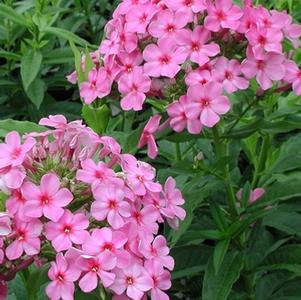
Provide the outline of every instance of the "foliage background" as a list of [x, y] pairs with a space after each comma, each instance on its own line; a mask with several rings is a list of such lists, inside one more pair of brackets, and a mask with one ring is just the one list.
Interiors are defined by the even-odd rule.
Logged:
[[[159, 180], [171, 175], [176, 177], [178, 185], [183, 189], [188, 216], [177, 232], [169, 232], [168, 228], [163, 229], [170, 242], [172, 253], [176, 260], [176, 269], [173, 275], [172, 299], [237, 300], [255, 299], [260, 300], [301, 300], [301, 258], [301, 151], [301, 99], [289, 93], [275, 97], [268, 94], [253, 112], [244, 116], [240, 125], [227, 137], [233, 139], [229, 156], [217, 159], [214, 154], [211, 136], [204, 135], [201, 139], [191, 140], [191, 136], [184, 134], [171, 134], [160, 141], [160, 156], [153, 164], [157, 167]], [[26, 120], [36, 122], [43, 116], [59, 113], [65, 114], [69, 120], [81, 118], [82, 105], [79, 98], [77, 86], [71, 86], [64, 77], [74, 69], [74, 56], [68, 42], [72, 41], [83, 51], [96, 49], [102, 38], [104, 26], [118, 1], [74, 0], [39, 0], [9, 1], [0, 1], [0, 137], [13, 128], [23, 132], [31, 130], [32, 124], [5, 120], [9, 118], [21, 121]], [[231, 179], [235, 182], [237, 189], [243, 185], [247, 191], [251, 175], [258, 166], [261, 142], [265, 136], [269, 137], [264, 170], [260, 174], [259, 183], [267, 188], [267, 192], [261, 201], [244, 214], [250, 217], [244, 222], [231, 223], [226, 212], [223, 183], [214, 177], [215, 169], [209, 169], [202, 161], [194, 160], [200, 150], [212, 167], [227, 163], [231, 172]], [[109, 99], [108, 104], [114, 109], [105, 133], [116, 137], [123, 146], [124, 151], [134, 153], [146, 161], [145, 150], [137, 151], [137, 141], [142, 128], [150, 114], [147, 110], [140, 113], [120, 112], [116, 103]], [[9, 300], [46, 299], [43, 290], [47, 281], [46, 267], [38, 271], [32, 267], [19, 275], [10, 284]], [[269, 0], [256, 2], [268, 7], [288, 10], [297, 22], [301, 23], [301, 0]], [[241, 115], [246, 104], [252, 101], [254, 94], [235, 93], [232, 120]], [[240, 230], [244, 231], [242, 238], [243, 248], [237, 251], [230, 241], [240, 234]], [[252, 227], [249, 227], [265, 209], [266, 204], [273, 204], [273, 209]], [[75, 299], [100, 299], [98, 294], [84, 295], [78, 293]], [[276, 107], [267, 117], [263, 113], [268, 107]], [[301, 51], [297, 50], [296, 61], [301, 64]], [[262, 117], [266, 117], [265, 122], [258, 122]]]

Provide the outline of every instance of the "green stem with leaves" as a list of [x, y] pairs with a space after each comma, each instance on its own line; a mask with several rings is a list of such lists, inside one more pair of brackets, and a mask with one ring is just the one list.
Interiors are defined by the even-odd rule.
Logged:
[[[234, 218], [237, 217], [236, 202], [236, 198], [233, 187], [231, 181], [230, 173], [228, 164], [224, 164], [222, 170], [224, 181], [226, 186], [226, 190], [229, 209], [232, 219], [236, 219]], [[222, 159], [228, 155], [228, 145], [220, 138], [219, 131], [217, 126], [216, 126], [212, 128], [214, 144], [215, 145], [216, 153], [218, 160]]]

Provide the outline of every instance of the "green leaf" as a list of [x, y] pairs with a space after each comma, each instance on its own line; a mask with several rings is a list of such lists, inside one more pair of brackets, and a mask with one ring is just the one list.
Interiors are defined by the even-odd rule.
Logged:
[[72, 32], [61, 28], [55, 27], [46, 27], [43, 31], [50, 34], [64, 39], [68, 41], [71, 41], [76, 44], [83, 46], [89, 45], [90, 47], [95, 48], [85, 40], [81, 38]]
[[41, 64], [42, 60], [42, 54], [37, 50], [30, 49], [22, 58], [21, 63], [21, 74], [22, 80], [25, 90], [27, 90], [30, 85], [35, 79], [37, 76], [40, 69]]
[[41, 104], [42, 104], [44, 97], [46, 86], [43, 80], [42, 80], [38, 78], [31, 83], [26, 92], [27, 96], [30, 98], [31, 102], [35, 105], [37, 109], [39, 109]]
[[293, 212], [288, 212], [276, 211], [266, 216], [263, 220], [263, 225], [272, 227], [289, 234], [292, 235], [296, 235], [300, 237], [301, 237], [301, 214], [300, 214]]
[[78, 48], [77, 48], [73, 42], [74, 41], [69, 40], [69, 43], [73, 53], [75, 62], [75, 67], [78, 78], [79, 83], [83, 83], [81, 82], [85, 81], [85, 75], [82, 69], [81, 62], [81, 53]]
[[226, 300], [230, 294], [233, 284], [237, 281], [240, 276], [240, 273], [243, 267], [243, 254], [236, 252], [228, 252], [225, 257], [223, 262], [217, 274], [215, 273], [213, 261], [213, 256], [209, 261], [206, 268], [205, 273], [203, 284], [203, 300]]
[[214, 201], [210, 201], [210, 211], [212, 216], [214, 220], [216, 225], [220, 231], [224, 231], [226, 229], [227, 225], [227, 221], [225, 216], [225, 212], [221, 209], [221, 206], [217, 205]]
[[111, 112], [110, 114], [110, 110], [105, 104], [98, 108], [94, 108], [88, 105], [84, 105], [82, 111], [82, 115], [86, 122], [95, 132], [99, 134], [103, 134], [106, 130], [110, 118]]
[[174, 258], [176, 263], [175, 268], [172, 274], [173, 279], [184, 278], [190, 276], [196, 275], [205, 270], [206, 264], [213, 251], [212, 247], [204, 245], [198, 246], [186, 246], [176, 247], [171, 250], [171, 254]]
[[10, 60], [10, 59], [13, 60], [17, 60], [17, 61], [21, 59], [21, 55], [11, 52], [2, 50], [0, 50], [0, 57], [3, 57]]
[[8, 285], [9, 291], [16, 296], [16, 299], [21, 300], [25, 300], [29, 299], [27, 293], [24, 283], [20, 275], [18, 274], [17, 274], [14, 280], [10, 281]]
[[2, 3], [0, 3], [0, 16], [1, 16], [6, 19], [8, 19], [19, 25], [27, 27], [27, 24], [26, 20], [23, 15], [20, 14], [10, 7]]
[[47, 275], [49, 267], [48, 263], [41, 268], [37, 268], [30, 272], [30, 275], [26, 283], [26, 287], [28, 292], [28, 295], [29, 299], [34, 299], [37, 295], [42, 285], [49, 281], [48, 275]]
[[47, 130], [47, 128], [28, 121], [19, 121], [8, 119], [4, 120], [0, 120], [0, 137], [4, 137], [8, 132], [15, 130], [19, 132], [21, 134], [23, 134], [31, 132], [42, 132]]
[[219, 241], [217, 245], [215, 247], [213, 255], [213, 263], [216, 275], [218, 273], [221, 265], [228, 250], [230, 242], [230, 240], [221, 240], [223, 241]]

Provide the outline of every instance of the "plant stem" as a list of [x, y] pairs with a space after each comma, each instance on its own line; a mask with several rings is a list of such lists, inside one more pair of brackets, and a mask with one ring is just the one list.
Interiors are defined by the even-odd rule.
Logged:
[[[237, 217], [236, 202], [236, 198], [231, 181], [231, 180], [228, 163], [224, 165], [222, 170], [225, 184], [226, 186], [227, 198], [229, 209], [232, 219], [236, 219], [234, 218]], [[219, 160], [227, 156], [228, 148], [226, 143], [223, 143], [220, 137], [218, 128], [216, 126], [212, 128], [214, 143], [217, 157]]]
[[265, 168], [266, 161], [267, 157], [268, 150], [270, 146], [270, 138], [268, 134], [263, 137], [263, 141], [261, 147], [258, 164], [255, 168], [255, 170], [252, 182], [252, 187], [255, 188], [258, 184], [260, 177], [261, 173]]
[[180, 146], [180, 144], [179, 143], [175, 143], [176, 153], [176, 159], [177, 161], [181, 161], [182, 159], [181, 151]]

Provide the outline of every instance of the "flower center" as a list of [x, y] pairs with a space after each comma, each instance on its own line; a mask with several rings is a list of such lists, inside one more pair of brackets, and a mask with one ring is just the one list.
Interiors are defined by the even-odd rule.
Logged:
[[192, 50], [195, 51], [199, 51], [200, 49], [200, 47], [198, 43], [196, 42], [192, 42], [191, 47]]
[[110, 243], [105, 243], [103, 247], [103, 250], [107, 251], [111, 251], [113, 249], [113, 245]]
[[225, 78], [229, 80], [231, 80], [233, 77], [233, 75], [230, 71], [226, 70], [225, 73]]
[[126, 283], [129, 285], [133, 285], [134, 281], [134, 278], [130, 276], [126, 277]]
[[64, 280], [64, 275], [62, 273], [58, 273], [56, 277], [59, 282], [63, 282]]
[[161, 63], [162, 64], [169, 64], [170, 62], [170, 57], [167, 55], [162, 55], [159, 59], [159, 60]]
[[259, 70], [263, 70], [265, 66], [265, 61], [263, 60], [258, 60], [257, 63], [257, 67]]
[[64, 231], [67, 235], [68, 234], [71, 232], [71, 227], [67, 225], [67, 226], [64, 227]]
[[11, 153], [11, 158], [13, 159], [17, 159], [21, 153], [22, 149], [21, 151], [21, 148], [17, 147], [19, 148], [14, 148], [12, 152]]
[[25, 239], [25, 231], [21, 230], [18, 230], [17, 236], [17, 240], [20, 241], [26, 240]]
[[225, 20], [226, 18], [226, 17], [225, 13], [221, 10], [217, 10], [216, 13], [215, 12], [217, 18], [221, 21]]
[[49, 196], [45, 194], [43, 195], [41, 195], [40, 200], [40, 201], [42, 205], [46, 205], [49, 204], [50, 200]]
[[103, 179], [103, 172], [99, 170], [96, 170], [95, 173], [96, 174], [94, 174], [97, 179]]
[[184, 0], [184, 5], [189, 7], [192, 6], [193, 2], [193, 0]]
[[262, 45], [266, 44], [267, 39], [265, 38], [267, 37], [262, 36], [261, 34], [258, 38], [258, 43]]
[[210, 102], [208, 98], [204, 98], [200, 99], [200, 101], [203, 107], [208, 107], [210, 104]]
[[116, 200], [114, 199], [109, 199], [109, 208], [112, 209], [116, 209], [117, 205]]
[[175, 28], [173, 24], [169, 24], [166, 29], [168, 33], [169, 32], [170, 33], [174, 32]]

